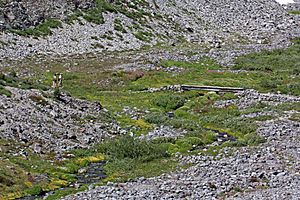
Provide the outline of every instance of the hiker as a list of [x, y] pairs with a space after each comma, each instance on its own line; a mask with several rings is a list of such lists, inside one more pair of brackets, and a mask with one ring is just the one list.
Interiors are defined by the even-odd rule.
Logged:
[[57, 77], [58, 79], [57, 75], [58, 75], [56, 72], [53, 76], [52, 86], [53, 88], [57, 88], [58, 84], [57, 86]]
[[61, 72], [58, 77], [58, 87], [63, 87], [63, 75]]

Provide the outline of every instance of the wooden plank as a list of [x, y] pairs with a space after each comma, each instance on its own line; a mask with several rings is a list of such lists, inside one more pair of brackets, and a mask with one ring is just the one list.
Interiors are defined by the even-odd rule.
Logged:
[[244, 88], [228, 87], [211, 86], [204, 86], [188, 85], [181, 85], [181, 89], [184, 91], [196, 90], [203, 91], [207, 91], [224, 92], [237, 92], [246, 90]]

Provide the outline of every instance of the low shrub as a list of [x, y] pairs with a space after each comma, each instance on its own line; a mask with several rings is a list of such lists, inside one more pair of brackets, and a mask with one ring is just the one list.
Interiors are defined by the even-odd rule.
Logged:
[[247, 141], [247, 145], [257, 145], [261, 143], [265, 142], [265, 138], [264, 138], [261, 136], [260, 136], [253, 132], [254, 133], [250, 133], [246, 135], [245, 134], [244, 140]]
[[153, 103], [158, 106], [161, 107], [162, 107], [168, 110], [175, 110], [181, 107], [185, 104], [185, 98], [179, 95], [172, 95], [168, 94], [170, 95], [161, 95], [154, 98]]
[[12, 93], [8, 90], [7, 90], [2, 86], [0, 84], [0, 95], [4, 95], [8, 97], [11, 97], [12, 95]]
[[259, 85], [264, 88], [267, 89], [276, 89], [277, 87], [277, 81], [265, 79], [264, 79], [260, 81]]
[[86, 21], [97, 24], [100, 24], [104, 23], [104, 19], [102, 13], [102, 11], [96, 8], [88, 11], [87, 11], [83, 17]]
[[30, 195], [37, 195], [41, 193], [42, 191], [42, 187], [38, 185], [37, 185], [33, 186], [33, 187], [26, 190], [26, 193]]
[[151, 39], [153, 36], [153, 34], [149, 32], [146, 32], [141, 31], [134, 33], [134, 36], [138, 39], [142, 41], [148, 42], [152, 40]]
[[145, 117], [145, 121], [152, 124], [161, 124], [165, 123], [168, 119], [169, 118], [165, 115], [167, 114], [162, 113], [154, 112], [156, 113], [151, 113], [146, 115]]
[[34, 28], [29, 28], [22, 30], [13, 29], [9, 31], [22, 36], [44, 36], [48, 35], [52, 33], [51, 29], [54, 28], [58, 28], [62, 26], [62, 25], [61, 21], [54, 19], [48, 19], [41, 23], [37, 26]]
[[246, 134], [244, 137], [239, 139], [235, 141], [230, 142], [230, 145], [233, 146], [239, 147], [244, 146], [251, 145], [249, 146], [254, 146], [259, 144], [265, 142], [265, 138], [262, 137], [253, 132], [253, 133]]
[[115, 30], [120, 32], [127, 33], [126, 29], [124, 28], [121, 22], [121, 20], [117, 19], [115, 19], [114, 24], [114, 28]]
[[199, 127], [197, 123], [195, 121], [187, 119], [179, 118], [172, 118], [174, 119], [170, 119], [167, 124], [173, 127], [178, 129], [180, 128], [190, 131], [194, 131], [198, 129]]
[[293, 84], [284, 85], [280, 87], [280, 91], [286, 94], [300, 95], [300, 83], [291, 83]]
[[29, 96], [29, 98], [30, 99], [38, 104], [43, 105], [47, 105], [48, 103], [42, 96], [36, 95], [33, 95]]
[[292, 15], [300, 15], [300, 11], [298, 10], [294, 10], [287, 12]]
[[135, 70], [137, 71], [129, 72], [127, 75], [127, 79], [131, 81], [136, 81], [144, 76], [145, 74], [144, 72], [140, 70]]
[[109, 160], [126, 159], [133, 159], [138, 160], [144, 162], [153, 160], [158, 158], [167, 157], [168, 155], [165, 148], [158, 144], [153, 143], [150, 141], [139, 140], [132, 137], [126, 135], [103, 143], [99, 145], [98, 150], [106, 155], [108, 155]]
[[0, 184], [7, 186], [11, 186], [15, 184], [14, 183], [10, 178], [11, 177], [7, 177], [3, 174], [4, 175], [0, 174]]

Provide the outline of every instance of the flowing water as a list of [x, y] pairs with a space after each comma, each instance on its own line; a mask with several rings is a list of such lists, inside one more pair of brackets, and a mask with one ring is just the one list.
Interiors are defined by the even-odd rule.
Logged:
[[34, 195], [25, 197], [19, 198], [19, 200], [29, 200], [42, 199], [54, 193], [59, 190], [65, 190], [71, 188], [75, 188], [79, 186], [80, 185], [87, 184], [87, 185], [99, 182], [100, 180], [105, 178], [106, 176], [103, 168], [105, 164], [104, 160], [103, 162], [92, 163], [82, 170], [82, 173], [79, 174], [78, 173], [76, 182], [71, 183], [69, 186], [52, 191], [48, 192], [44, 192], [38, 195]]

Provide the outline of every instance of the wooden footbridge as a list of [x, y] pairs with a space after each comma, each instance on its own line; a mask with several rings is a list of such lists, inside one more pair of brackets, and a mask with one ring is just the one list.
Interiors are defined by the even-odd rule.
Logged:
[[197, 91], [206, 91], [223, 92], [232, 92], [234, 93], [246, 90], [243, 88], [231, 87], [227, 87], [211, 86], [204, 86], [188, 85], [181, 85], [181, 90], [186, 91], [196, 90]]

